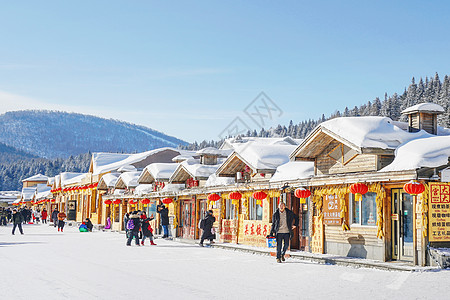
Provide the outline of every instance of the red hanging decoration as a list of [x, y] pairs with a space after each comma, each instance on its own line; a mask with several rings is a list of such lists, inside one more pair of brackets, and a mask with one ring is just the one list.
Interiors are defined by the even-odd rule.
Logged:
[[121, 203], [121, 200], [120, 199], [116, 199], [112, 202], [117, 205]]
[[259, 192], [254, 192], [252, 195], [253, 198], [257, 200], [262, 200], [266, 199], [268, 195], [265, 192], [261, 191], [257, 191]]
[[354, 183], [356, 184], [352, 184], [349, 188], [349, 191], [356, 196], [355, 200], [358, 201], [359, 201], [362, 199], [362, 195], [366, 194], [368, 191], [368, 187], [366, 184], [362, 183]]
[[213, 194], [209, 194], [207, 198], [210, 201], [214, 201], [214, 202], [219, 200], [220, 198], [221, 200], [221, 196], [215, 193], [211, 193]]
[[242, 194], [238, 192], [232, 192], [229, 194], [229, 198], [233, 200], [240, 200], [242, 198]]
[[170, 198], [166, 198], [161, 201], [165, 204], [169, 204], [173, 202], [174, 201]]
[[107, 205], [108, 205], [112, 204], [112, 200], [108, 199], [103, 202]]
[[299, 198], [301, 204], [305, 204], [306, 202], [306, 198], [310, 197], [311, 195], [311, 191], [307, 189], [303, 188], [297, 188], [294, 192], [295, 197]]
[[141, 203], [146, 205], [150, 203], [150, 200], [146, 198], [144, 199], [143, 200], [142, 198]]
[[423, 193], [425, 189], [425, 187], [422, 183], [412, 180], [411, 181], [405, 184], [403, 188], [405, 191], [407, 193], [411, 195], [417, 195]]

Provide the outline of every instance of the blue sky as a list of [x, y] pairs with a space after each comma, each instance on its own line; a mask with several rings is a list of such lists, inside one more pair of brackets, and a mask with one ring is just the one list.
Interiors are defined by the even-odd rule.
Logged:
[[410, 1], [402, 3], [391, 1], [261, 1], [3, 1], [0, 13], [0, 112], [22, 109], [46, 109], [71, 111], [118, 119], [144, 125], [189, 141], [217, 138], [232, 120], [239, 115], [251, 128], [259, 128], [246, 119], [243, 109], [263, 90], [284, 112], [272, 122], [287, 125], [291, 118], [295, 122], [327, 116], [335, 111], [361, 104], [387, 93], [402, 92], [412, 78], [450, 74], [450, 40], [448, 36], [450, 3], [446, 1]]

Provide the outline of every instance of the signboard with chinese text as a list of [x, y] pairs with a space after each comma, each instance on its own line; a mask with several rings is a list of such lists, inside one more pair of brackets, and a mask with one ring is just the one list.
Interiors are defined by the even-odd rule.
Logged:
[[239, 234], [239, 243], [253, 246], [262, 247], [266, 247], [266, 236], [269, 235], [271, 228], [271, 223], [263, 221], [249, 220], [243, 220], [242, 224], [242, 228]]
[[340, 212], [341, 211], [339, 199], [337, 195], [326, 195], [323, 199], [323, 221], [325, 225], [341, 225], [341, 221]]
[[237, 230], [239, 225], [237, 220], [233, 220], [225, 219], [223, 220], [222, 221], [222, 231], [221, 236], [222, 242], [228, 242], [237, 243]]
[[324, 234], [323, 228], [323, 224], [320, 220], [320, 216], [315, 216], [313, 217], [314, 223], [314, 233], [312, 237], [311, 244], [311, 249], [312, 253], [318, 253], [322, 254], [324, 251], [324, 238], [323, 234]]
[[429, 183], [430, 188], [429, 203], [429, 240], [432, 242], [439, 242], [450, 241], [450, 184], [444, 183]]

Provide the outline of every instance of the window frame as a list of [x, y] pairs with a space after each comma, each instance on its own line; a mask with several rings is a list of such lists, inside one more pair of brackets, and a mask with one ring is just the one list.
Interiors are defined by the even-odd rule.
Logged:
[[[249, 220], [256, 221], [262, 221], [264, 217], [263, 200], [261, 200], [261, 204], [259, 205], [257, 204], [257, 200], [252, 197], [249, 197], [248, 201], [249, 203], [248, 207], [249, 211]], [[258, 219], [258, 215], [257, 213], [258, 211], [257, 206], [260, 206], [260, 213], [261, 211], [260, 219]]]
[[[366, 195], [362, 195], [362, 199], [359, 201], [355, 201], [355, 195], [351, 193], [349, 193], [349, 219], [350, 227], [354, 226], [355, 227], [368, 227], [373, 228], [377, 226], [377, 218], [376, 195], [378, 195], [374, 192], [368, 192], [367, 194], [374, 194], [375, 198], [373, 199], [375, 206], [375, 214], [374, 212], [375, 219], [375, 223], [374, 225], [370, 225], [362, 224], [363, 208], [363, 204], [362, 206], [363, 201], [369, 201], [366, 199]], [[354, 212], [354, 203], [358, 202], [359, 208], [359, 223], [353, 223], [354, 217], [353, 210]]]

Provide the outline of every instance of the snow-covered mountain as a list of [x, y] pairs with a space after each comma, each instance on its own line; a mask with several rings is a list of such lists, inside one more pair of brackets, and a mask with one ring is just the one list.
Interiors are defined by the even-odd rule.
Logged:
[[31, 154], [47, 158], [67, 157], [89, 152], [124, 152], [131, 153], [137, 151], [145, 151], [161, 147], [175, 147], [188, 144], [184, 141], [146, 127], [111, 119], [106, 119], [88, 115], [54, 111], [47, 111], [27, 110], [25, 111], [13, 111], [0, 115], [0, 142]]

